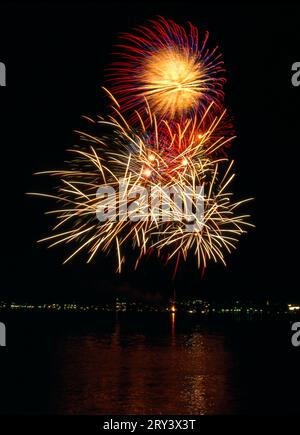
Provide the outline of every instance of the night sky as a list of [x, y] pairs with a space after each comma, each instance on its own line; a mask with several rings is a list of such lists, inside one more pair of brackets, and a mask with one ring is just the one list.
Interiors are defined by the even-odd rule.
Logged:
[[[298, 188], [300, 132], [300, 89], [291, 85], [291, 65], [300, 60], [300, 33], [299, 20], [300, 6], [292, 5], [220, 5], [210, 2], [131, 3], [110, 1], [98, 3], [56, 5], [31, 3], [0, 6], [0, 60], [7, 66], [7, 88], [0, 88], [1, 168], [1, 220], [1, 281], [0, 298], [31, 300], [98, 300], [116, 293], [155, 300], [170, 293], [175, 285], [179, 295], [201, 296], [219, 298], [297, 299], [298, 291]], [[146, 261], [137, 274], [127, 270], [122, 276], [115, 276], [113, 258], [98, 256], [92, 264], [86, 266], [84, 253], [64, 267], [62, 262], [70, 251], [69, 247], [47, 250], [45, 245], [37, 245], [36, 240], [49, 234], [51, 219], [42, 214], [54, 204], [50, 201], [25, 196], [28, 191], [47, 191], [50, 185], [44, 178], [32, 176], [33, 172], [61, 167], [68, 156], [65, 150], [79, 142], [74, 130], [85, 127], [80, 116], [106, 113], [106, 104], [100, 87], [105, 84], [105, 68], [112, 59], [111, 55], [119, 32], [127, 31], [160, 14], [183, 25], [189, 20], [196, 26], [210, 32], [209, 47], [219, 45], [226, 67], [225, 103], [233, 117], [237, 136], [229, 155], [236, 161], [235, 170], [237, 174], [233, 188], [237, 198], [256, 197], [255, 201], [246, 207], [256, 228], [243, 237], [237, 251], [227, 258], [227, 266], [210, 264], [203, 279], [191, 264], [181, 268], [176, 281], [171, 283], [171, 270], [154, 259]]]

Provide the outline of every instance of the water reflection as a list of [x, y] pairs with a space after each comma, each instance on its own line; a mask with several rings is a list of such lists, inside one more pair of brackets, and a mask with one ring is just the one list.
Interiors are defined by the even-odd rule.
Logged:
[[173, 337], [172, 344], [175, 340], [175, 312], [172, 312], [171, 315], [171, 323], [172, 339]]
[[160, 332], [158, 324], [152, 325], [148, 322], [145, 328], [128, 324], [125, 319], [117, 319], [113, 331], [105, 331], [101, 333], [62, 337], [59, 351], [58, 386], [54, 405], [58, 413], [119, 414], [204, 414], [234, 413], [235, 407], [231, 394], [231, 376], [233, 369], [232, 354], [225, 349], [224, 337], [201, 329], [187, 333], [175, 330], [175, 313], [168, 320], [171, 324], [170, 330], [163, 325]]
[[113, 313], [89, 314], [7, 313], [3, 320], [10, 330], [10, 344], [8, 352], [2, 352], [0, 361], [2, 377], [1, 382], [0, 414], [54, 414], [58, 413], [75, 414], [206, 414], [299, 415], [300, 404], [299, 399], [300, 379], [299, 375], [300, 357], [299, 351], [290, 344], [290, 319], [270, 318], [256, 321], [228, 319], [224, 317], [206, 319], [191, 315], [183, 317], [181, 313], [176, 313], [174, 319], [170, 314], [122, 313], [116, 317]]

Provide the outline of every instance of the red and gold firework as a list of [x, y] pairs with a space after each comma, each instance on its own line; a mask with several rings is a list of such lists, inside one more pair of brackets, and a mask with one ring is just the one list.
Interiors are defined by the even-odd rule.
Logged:
[[193, 116], [196, 112], [204, 113], [210, 104], [214, 102], [214, 110], [222, 109], [223, 95], [224, 74], [223, 62], [217, 48], [210, 51], [207, 47], [208, 32], [204, 33], [201, 40], [197, 28], [190, 24], [188, 31], [171, 20], [160, 17], [156, 20], [150, 21], [148, 26], [139, 26], [134, 34], [122, 34], [122, 42], [117, 47], [121, 50], [116, 53], [118, 60], [113, 63], [108, 75], [111, 85], [112, 92], [118, 100], [121, 106], [121, 110], [134, 112], [136, 109], [143, 117], [144, 98], [146, 98], [151, 108], [152, 112], [162, 119], [177, 120], [185, 116]]
[[[45, 172], [60, 179], [60, 184], [54, 194], [34, 194], [54, 199], [59, 205], [49, 213], [56, 215], [54, 234], [41, 240], [53, 245], [75, 243], [75, 248], [68, 257], [67, 261], [83, 250], [87, 250], [90, 262], [99, 251], [107, 253], [115, 250], [117, 261], [117, 272], [122, 270], [128, 250], [135, 252], [135, 268], [146, 254], [154, 254], [170, 261], [175, 260], [175, 274], [180, 260], [186, 261], [189, 256], [195, 257], [198, 268], [205, 269], [209, 261], [225, 262], [225, 254], [235, 248], [239, 237], [249, 227], [248, 216], [237, 212], [240, 205], [247, 201], [234, 201], [229, 188], [234, 175], [232, 171], [233, 162], [229, 160], [224, 150], [233, 141], [232, 126], [223, 104], [223, 62], [217, 48], [210, 51], [207, 47], [208, 32], [200, 38], [197, 30], [191, 23], [188, 30], [170, 20], [161, 17], [145, 26], [139, 27], [134, 34], [124, 34], [119, 45], [118, 59], [109, 70], [110, 91], [106, 90], [112, 102], [110, 115], [94, 120], [87, 118], [95, 129], [100, 127], [101, 134], [80, 132], [82, 146], [71, 150], [73, 157], [66, 169]], [[164, 219], [158, 219], [156, 209], [146, 208], [142, 200], [133, 199], [136, 189], [140, 187], [158, 193], [159, 202], [163, 200], [167, 189], [173, 189], [181, 198], [183, 206], [190, 204], [195, 211], [198, 205], [194, 193], [199, 186], [203, 186], [203, 212], [200, 219], [194, 212], [184, 216], [176, 203], [164, 211]], [[125, 203], [138, 204], [140, 215], [136, 221], [136, 210], [131, 207], [116, 219], [98, 220], [97, 215], [101, 200], [97, 194], [102, 185], [110, 189], [105, 199], [105, 207], [109, 208], [116, 204], [118, 210], [123, 210]], [[122, 190], [117, 190], [122, 179]]]
[[[177, 266], [180, 259], [186, 260], [189, 252], [196, 256], [198, 267], [204, 269], [209, 259], [225, 262], [222, 249], [229, 251], [235, 246], [238, 236], [245, 232], [245, 228], [249, 226], [246, 215], [235, 215], [234, 210], [245, 201], [235, 202], [230, 199], [231, 195], [227, 189], [232, 179], [231, 170], [232, 165], [227, 158], [219, 158], [217, 151], [234, 138], [219, 137], [217, 140], [215, 132], [224, 120], [224, 113], [217, 117], [203, 130], [203, 126], [212, 104], [203, 115], [170, 124], [165, 120], [159, 125], [149, 106], [145, 105], [148, 116], [147, 129], [141, 117], [139, 127], [132, 128], [116, 106], [113, 107], [116, 115], [90, 122], [105, 129], [105, 134], [98, 137], [80, 131], [83, 147], [70, 150], [74, 156], [68, 169], [42, 172], [60, 178], [60, 185], [54, 195], [34, 194], [44, 197], [49, 197], [59, 202], [59, 207], [49, 213], [56, 215], [57, 223], [53, 229], [54, 234], [41, 240], [53, 246], [74, 242], [78, 245], [66, 261], [84, 249], [88, 251], [88, 261], [92, 260], [98, 251], [109, 252], [115, 250], [117, 261], [117, 271], [121, 271], [129, 246], [136, 254], [136, 268], [143, 256], [155, 253], [169, 261], [175, 258]], [[109, 186], [118, 194], [107, 197], [107, 207], [117, 200], [117, 208], [121, 209], [132, 195], [137, 186], [142, 186], [148, 189], [155, 188], [161, 200], [165, 194], [166, 188], [175, 188], [182, 193], [188, 187], [193, 193], [198, 185], [205, 186], [203, 226], [203, 231], [186, 231], [181, 212], [176, 206], [166, 212], [163, 220], [158, 220], [152, 209], [148, 210], [142, 219], [135, 221], [127, 214], [117, 219], [100, 223], [97, 219], [97, 211], [100, 201], [96, 194], [100, 186]], [[220, 165], [228, 168], [221, 181], [217, 182], [221, 174]], [[118, 191], [118, 183], [121, 178], [125, 187], [121, 195]]]

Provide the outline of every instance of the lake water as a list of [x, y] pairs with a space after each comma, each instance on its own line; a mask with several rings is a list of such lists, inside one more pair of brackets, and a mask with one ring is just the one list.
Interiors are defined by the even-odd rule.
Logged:
[[223, 317], [207, 320], [198, 319], [194, 316], [141, 313], [134, 314], [126, 313], [85, 314], [25, 313], [0, 313], [0, 320], [5, 321], [7, 329], [7, 348], [0, 348], [1, 385], [0, 404], [0, 413], [19, 414], [210, 414], [300, 414], [300, 348], [293, 348], [291, 344], [290, 320], [286, 319], [242, 320]]

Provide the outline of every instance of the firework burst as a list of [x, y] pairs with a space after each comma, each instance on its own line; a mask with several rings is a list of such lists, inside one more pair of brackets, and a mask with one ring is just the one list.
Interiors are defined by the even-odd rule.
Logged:
[[210, 51], [207, 47], [208, 32], [205, 33], [200, 42], [197, 28], [190, 24], [188, 31], [171, 20], [170, 21], [161, 17], [154, 21], [150, 21], [149, 25], [137, 28], [135, 34], [123, 34], [122, 38], [123, 42], [118, 45], [120, 50], [117, 54], [119, 60], [113, 63], [108, 75], [110, 80], [112, 93], [116, 96], [124, 111], [138, 110], [141, 114], [144, 104], [144, 98], [146, 97], [153, 113], [163, 119], [179, 119], [187, 115], [191, 116], [197, 112], [204, 113], [209, 105], [214, 101], [214, 109], [221, 109], [223, 98], [223, 62], [217, 48]]
[[128, 251], [135, 253], [135, 268], [144, 256], [153, 254], [168, 262], [175, 262], [174, 275], [181, 261], [186, 261], [190, 256], [196, 259], [197, 268], [204, 270], [209, 261], [226, 263], [226, 253], [230, 253], [236, 246], [239, 238], [249, 227], [248, 216], [238, 212], [239, 207], [247, 201], [235, 201], [230, 190], [233, 163], [228, 159], [224, 149], [230, 145], [234, 137], [231, 123], [223, 104], [223, 63], [216, 47], [210, 51], [207, 47], [208, 33], [199, 39], [198, 30], [190, 23], [188, 31], [172, 21], [161, 17], [145, 26], [138, 27], [135, 34], [123, 34], [123, 43], [119, 44], [119, 60], [113, 64], [109, 71], [111, 91], [106, 90], [111, 102], [110, 116], [94, 119], [86, 118], [92, 125], [92, 133], [80, 132], [81, 145], [69, 151], [72, 155], [66, 169], [42, 172], [60, 180], [54, 194], [34, 194], [55, 200], [57, 206], [50, 212], [56, 219], [53, 234], [41, 240], [52, 246], [63, 244], [75, 246], [67, 257], [65, 263], [83, 250], [87, 251], [87, 261], [91, 262], [98, 252], [108, 253], [115, 252], [117, 260], [116, 269], [121, 273]]
[[[232, 166], [227, 159], [218, 157], [217, 151], [234, 138], [219, 137], [216, 133], [225, 121], [225, 111], [219, 116], [211, 117], [209, 112], [213, 110], [213, 102], [203, 115], [171, 123], [165, 120], [158, 126], [157, 119], [146, 100], [145, 109], [148, 118], [146, 123], [139, 117], [139, 127], [132, 128], [120, 112], [115, 99], [111, 96], [114, 102], [113, 109], [115, 115], [95, 120], [88, 118], [95, 129], [100, 127], [101, 132], [100, 136], [79, 132], [83, 145], [70, 151], [73, 156], [69, 163], [69, 169], [41, 172], [58, 178], [60, 182], [54, 195], [36, 194], [45, 197], [49, 197], [57, 201], [57, 207], [48, 213], [56, 215], [57, 222], [52, 235], [41, 240], [53, 246], [75, 242], [77, 246], [65, 261], [69, 260], [84, 249], [89, 253], [86, 261], [90, 262], [99, 251], [107, 253], [115, 250], [117, 261], [117, 271], [121, 271], [128, 248], [133, 249], [136, 254], [136, 268], [143, 256], [155, 252], [168, 261], [176, 258], [175, 272], [180, 259], [186, 260], [189, 252], [197, 257], [198, 268], [205, 268], [208, 260], [224, 261], [223, 250], [229, 251], [235, 246], [238, 236], [242, 234], [247, 225], [247, 216], [237, 216], [234, 212], [242, 202], [234, 203], [227, 189], [232, 179], [230, 172]], [[181, 209], [174, 203], [164, 212], [163, 219], [157, 215], [157, 210], [136, 197], [137, 188], [143, 187], [155, 194], [161, 204], [169, 187], [180, 193], [183, 204], [186, 200], [185, 193], [187, 189], [195, 193], [197, 186], [204, 186], [204, 207], [201, 222], [196, 222], [197, 229], [187, 231]], [[108, 214], [106, 220], [99, 222], [97, 216], [100, 207], [113, 210], [113, 216]], [[230, 165], [221, 181], [219, 165]], [[99, 188], [108, 188], [106, 197], [98, 197]], [[193, 196], [192, 207], [198, 206]], [[127, 213], [119, 214], [125, 207]]]

